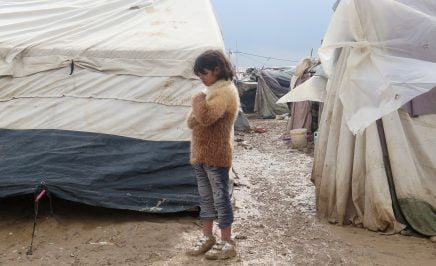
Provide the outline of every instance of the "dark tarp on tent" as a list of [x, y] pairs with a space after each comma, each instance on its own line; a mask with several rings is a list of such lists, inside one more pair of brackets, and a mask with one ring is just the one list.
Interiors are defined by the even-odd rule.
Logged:
[[[240, 99], [240, 105], [244, 113], [254, 113], [254, 106], [256, 94], [257, 85], [257, 81], [255, 75], [250, 72], [250, 76], [242, 80], [237, 80], [236, 79], [235, 84], [238, 89], [238, 91]], [[251, 70], [249, 71], [255, 71], [253, 70], [249, 69]]]
[[[290, 83], [293, 75], [293, 71], [289, 70], [280, 70], [266, 69], [262, 71], [266, 74], [266, 75], [265, 79], [269, 80], [272, 79], [271, 81], [268, 81], [268, 84], [275, 84], [276, 80], [280, 86], [287, 92], [289, 92]], [[281, 88], [277, 90], [281, 91]]]
[[254, 113], [254, 105], [256, 96], [256, 92], [257, 88], [253, 88], [245, 91], [240, 96], [240, 101], [241, 107], [244, 113]]
[[34, 193], [35, 189], [43, 182], [53, 195], [68, 200], [96, 206], [150, 212], [160, 212], [164, 213], [188, 210], [199, 205], [199, 198], [194, 175], [189, 162], [189, 142], [175, 141], [149, 141], [112, 135], [61, 130], [14, 130], [0, 129], [0, 171], [2, 175], [0, 186], [0, 198]]
[[285, 94], [289, 92], [289, 88], [292, 75], [291, 71], [269, 70], [261, 70], [258, 76], [258, 83], [256, 92], [255, 105], [255, 112], [259, 114], [263, 118], [273, 118], [277, 115], [284, 114], [290, 112], [286, 104], [277, 104], [278, 99], [285, 95]]

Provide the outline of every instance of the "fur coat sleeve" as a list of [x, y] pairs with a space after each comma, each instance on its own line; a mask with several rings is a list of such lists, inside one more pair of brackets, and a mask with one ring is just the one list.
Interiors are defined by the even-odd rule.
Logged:
[[195, 120], [203, 126], [208, 126], [214, 123], [223, 116], [227, 108], [226, 101], [222, 95], [218, 94], [213, 95], [213, 97], [207, 99], [205, 93], [199, 92], [201, 93], [194, 94], [192, 98], [192, 112], [195, 118]]
[[192, 112], [192, 110], [191, 110], [188, 115], [186, 121], [189, 128], [192, 129], [199, 124], [195, 118]]

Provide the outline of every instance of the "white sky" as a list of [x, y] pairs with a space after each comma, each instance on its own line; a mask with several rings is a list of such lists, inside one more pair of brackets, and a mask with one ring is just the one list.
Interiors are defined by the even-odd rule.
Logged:
[[[333, 13], [332, 6], [336, 0], [211, 0], [221, 28], [227, 50], [231, 50], [277, 58], [298, 61], [305, 56], [309, 56], [313, 47], [315, 55]], [[295, 62], [283, 61], [239, 54], [233, 58], [238, 67], [267, 66], [284, 66], [295, 65]]]

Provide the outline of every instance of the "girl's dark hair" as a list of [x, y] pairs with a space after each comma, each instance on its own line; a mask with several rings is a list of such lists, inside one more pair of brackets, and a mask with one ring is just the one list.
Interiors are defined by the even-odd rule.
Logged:
[[200, 74], [204, 74], [205, 70], [214, 71], [218, 66], [219, 72], [217, 78], [219, 80], [223, 79], [226, 80], [232, 80], [234, 76], [234, 72], [233, 68], [231, 64], [224, 54], [219, 50], [208, 50], [201, 54], [195, 61], [193, 70], [194, 70], [195, 75], [199, 76]]

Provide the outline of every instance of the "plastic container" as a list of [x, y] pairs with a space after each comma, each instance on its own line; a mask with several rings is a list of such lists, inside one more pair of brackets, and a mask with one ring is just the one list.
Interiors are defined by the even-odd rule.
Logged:
[[301, 149], [307, 147], [307, 129], [303, 128], [299, 129], [295, 129], [290, 131], [291, 143], [291, 147], [294, 149]]

